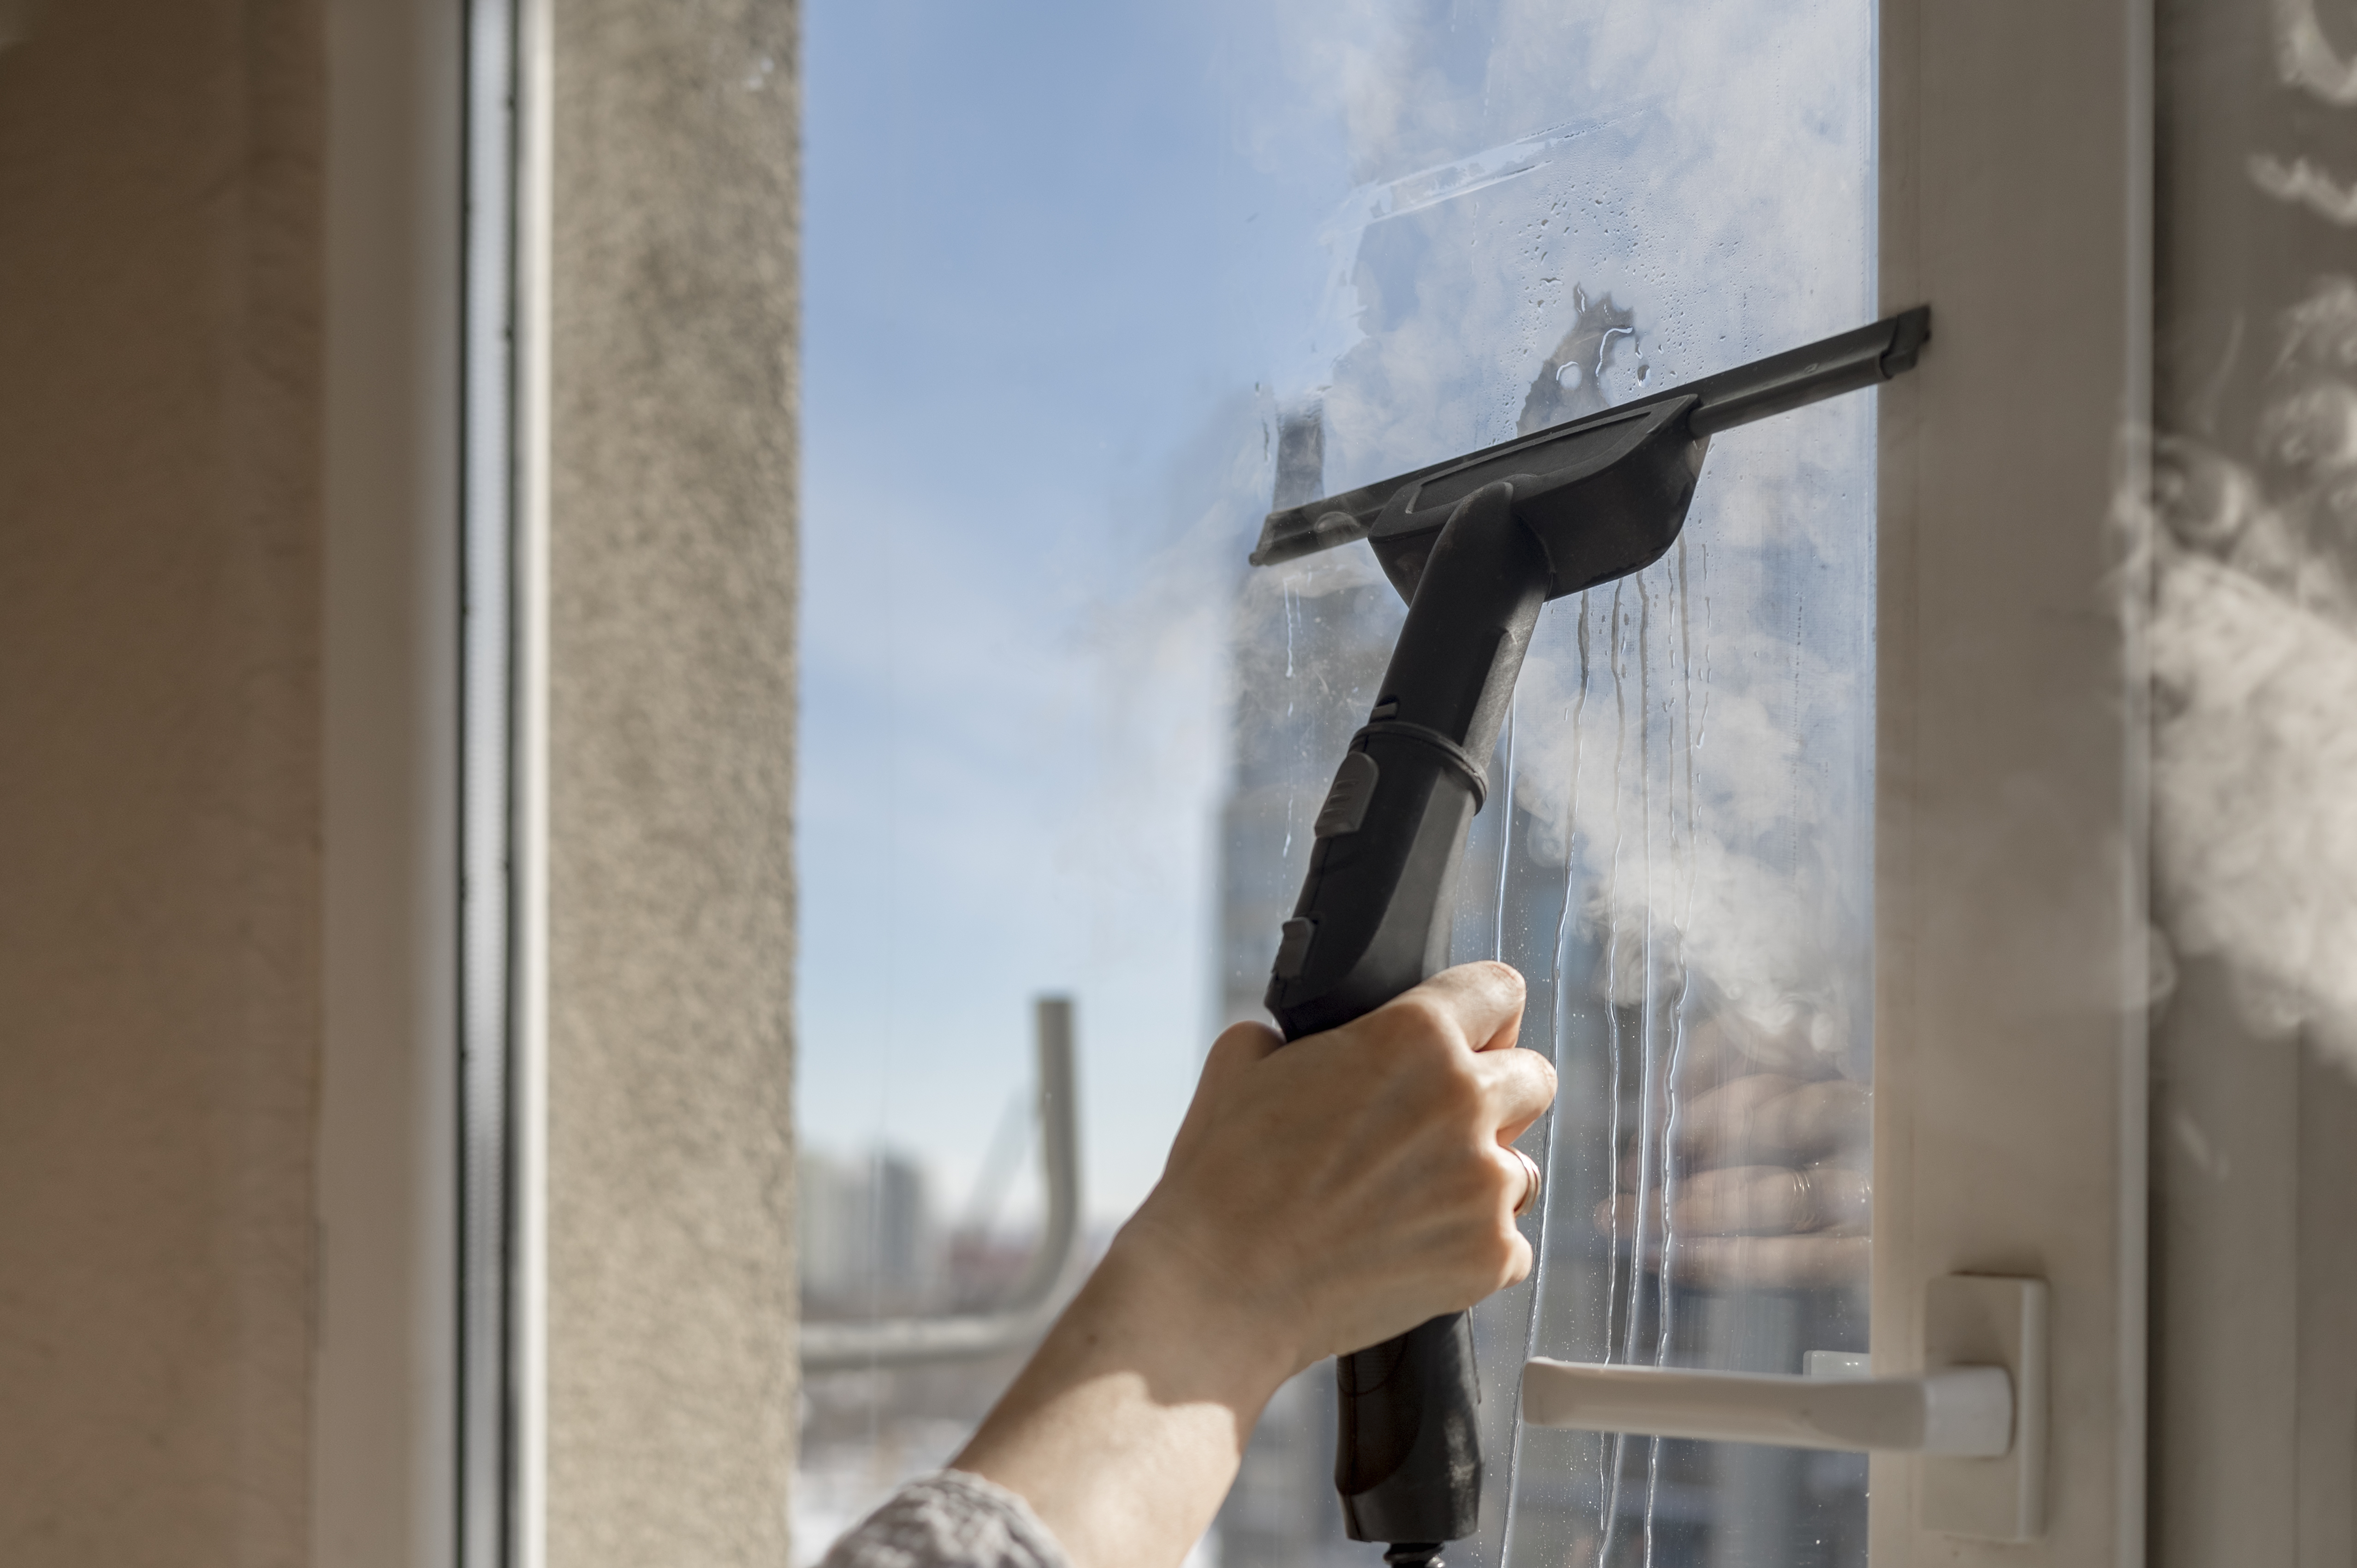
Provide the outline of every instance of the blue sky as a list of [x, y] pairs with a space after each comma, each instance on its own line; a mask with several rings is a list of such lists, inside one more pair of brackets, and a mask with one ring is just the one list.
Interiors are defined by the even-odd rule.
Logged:
[[801, 1121], [813, 1144], [845, 1152], [878, 1139], [926, 1153], [954, 1206], [1008, 1098], [1026, 1080], [1030, 995], [1069, 990], [1079, 1001], [1092, 1208], [1122, 1212], [1149, 1184], [1189, 1089], [1209, 1013], [1210, 827], [1220, 776], [1218, 557], [1238, 570], [1249, 516], [1230, 508], [1227, 549], [1206, 552], [1201, 521], [1259, 428], [1253, 382], [1266, 373], [1274, 320], [1308, 321], [1322, 275], [1315, 228], [1348, 181], [1339, 138], [1257, 166], [1233, 138], [1236, 35], [1213, 7], [822, 3], [808, 7], [801, 997]]
[[[1507, 434], [1529, 378], [1563, 328], [1575, 285], [1637, 309], [1646, 360], [1670, 381], [1856, 324], [1867, 315], [1864, 0], [1204, 0], [1189, 5], [813, 0], [806, 7], [805, 306], [799, 1117], [812, 1144], [846, 1154], [881, 1141], [924, 1154], [952, 1211], [1028, 1069], [1029, 997], [1050, 989], [1077, 995], [1092, 1209], [1109, 1219], [1143, 1196], [1189, 1091], [1212, 1008], [1212, 819], [1222, 782], [1226, 620], [1266, 486], [1270, 402], [1328, 385], [1329, 483], [1348, 484]], [[1792, 516], [1787, 497], [1817, 483], [1800, 443], [1857, 446], [1860, 411], [1727, 439], [1694, 528], [1730, 548]], [[1354, 229], [1426, 186], [1396, 181], [1491, 151], [1505, 182]], [[1721, 592], [1718, 626], [1740, 632], [1739, 602]]]

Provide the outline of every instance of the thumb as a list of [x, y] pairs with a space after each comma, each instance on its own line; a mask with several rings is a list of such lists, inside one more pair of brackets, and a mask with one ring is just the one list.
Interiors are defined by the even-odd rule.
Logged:
[[1172, 1143], [1170, 1159], [1176, 1162], [1205, 1134], [1209, 1120], [1219, 1114], [1216, 1106], [1227, 1097], [1235, 1080], [1264, 1060], [1284, 1043], [1275, 1031], [1264, 1025], [1247, 1022], [1232, 1026], [1214, 1041], [1204, 1062], [1195, 1092]]
[[1200, 1101], [1223, 1090], [1230, 1081], [1267, 1058], [1283, 1045], [1282, 1037], [1268, 1026], [1250, 1021], [1232, 1025], [1217, 1038], [1207, 1054], [1199, 1081], [1197, 1099]]

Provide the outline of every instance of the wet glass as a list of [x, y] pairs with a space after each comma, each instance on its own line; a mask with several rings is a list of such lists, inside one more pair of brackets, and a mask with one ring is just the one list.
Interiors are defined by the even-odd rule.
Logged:
[[[802, 1032], [806, 1220], [845, 1240], [804, 1282], [815, 1315], [927, 1310], [985, 1300], [1035, 1225], [1020, 1104], [1029, 993], [1076, 995], [1092, 1223], [1100, 1240], [1149, 1185], [1211, 1034], [1254, 1016], [1331, 771], [1369, 708], [1404, 609], [1361, 545], [1255, 572], [1243, 565], [1263, 512], [1598, 409], [1872, 319], [1872, 6], [1865, 2], [1213, 5], [1157, 16], [1049, 6], [1020, 18], [936, 4], [811, 5]], [[1516, 1430], [1513, 1390], [1526, 1355], [1797, 1373], [1865, 1350], [1871, 993], [1873, 472], [1870, 399], [1851, 396], [1715, 437], [1682, 542], [1652, 569], [1545, 609], [1466, 861], [1452, 951], [1513, 962], [1531, 982], [1523, 1043], [1557, 1061], [1562, 1099], [1524, 1144], [1548, 1170], [1534, 1279], [1477, 1311], [1489, 1466], [1482, 1533], [1453, 1563], [1810, 1564], [1864, 1561], [1864, 1456]], [[812, 1380], [798, 1554], [902, 1475], [945, 1457], [1012, 1369], [1001, 1364]], [[1343, 1537], [1333, 1495], [1330, 1369], [1288, 1384], [1263, 1421], [1205, 1554], [1230, 1567], [1375, 1561]]]

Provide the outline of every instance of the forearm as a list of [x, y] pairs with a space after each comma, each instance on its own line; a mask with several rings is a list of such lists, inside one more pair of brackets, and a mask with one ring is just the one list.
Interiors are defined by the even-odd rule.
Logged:
[[1523, 1276], [1531, 1259], [1512, 1217], [1528, 1180], [1509, 1145], [1553, 1099], [1553, 1072], [1542, 1058], [1512, 1047], [1523, 995], [1519, 977], [1501, 964], [1475, 964], [1449, 972], [1352, 1025], [1285, 1047], [1268, 1028], [1238, 1024], [1216, 1041], [1161, 1180], [1028, 1365], [952, 1465], [1021, 1496], [1081, 1568], [1173, 1568], [1212, 1520], [1264, 1405], [1287, 1376], [1325, 1357], [1377, 1343]]
[[1167, 1568], [1177, 1563], [1210, 1524], [1237, 1470], [1244, 1444], [1269, 1396], [1295, 1369], [1295, 1348], [1270, 1341], [1265, 1328], [1167, 1251], [1125, 1231], [953, 1465], [1021, 1494], [1081, 1568]]

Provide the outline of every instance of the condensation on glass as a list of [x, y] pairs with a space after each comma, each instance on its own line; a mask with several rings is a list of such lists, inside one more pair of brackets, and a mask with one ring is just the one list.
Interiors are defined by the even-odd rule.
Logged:
[[[1873, 320], [1873, 6], [1866, 0], [1458, 0], [1210, 4], [1019, 25], [1028, 108], [964, 100], [994, 73], [932, 60], [961, 23], [892, 31], [813, 5], [809, 317], [802, 1054], [805, 1168], [806, 1307], [836, 1316], [985, 1304], [1021, 1232], [991, 1223], [1022, 1160], [1020, 1001], [935, 1003], [927, 962], [877, 969], [877, 1022], [862, 1036], [824, 1010], [872, 950], [910, 956], [1034, 940], [1046, 985], [1077, 994], [1092, 1227], [1101, 1237], [1135, 1192], [1107, 1159], [1143, 1151], [1141, 1106], [1174, 1125], [1196, 1054], [1222, 1022], [1254, 1016], [1331, 772], [1370, 706], [1405, 609], [1360, 546], [1254, 572], [1243, 565], [1263, 514]], [[1810, 1351], [1865, 1351], [1870, 1043], [1872, 407], [1852, 396], [1718, 436], [1681, 544], [1645, 574], [1546, 608], [1467, 859], [1454, 953], [1512, 961], [1531, 982], [1523, 1043], [1557, 1061], [1562, 1098], [1525, 1144], [1548, 1170], [1535, 1278], [1478, 1310], [1489, 1466], [1483, 1533], [1450, 1552], [1455, 1564], [1834, 1564], [1864, 1561], [1863, 1456], [1515, 1431], [1513, 1390], [1525, 1355], [1799, 1373]], [[805, 1421], [799, 1556], [913, 1465], [945, 1458], [1014, 1364], [813, 1382]], [[1316, 1368], [1278, 1392], [1203, 1555], [1228, 1568], [1373, 1563], [1381, 1549], [1344, 1541], [1334, 1497], [1331, 1371]], [[989, 186], [942, 262], [940, 220], [899, 187], [947, 157]], [[929, 947], [925, 921], [977, 863], [1004, 867], [1005, 908]], [[864, 270], [902, 280], [859, 341], [825, 342]], [[956, 446], [1058, 385], [1082, 390], [1036, 435]], [[1042, 142], [1035, 124], [1094, 80], [1122, 83], [1103, 114]], [[1039, 277], [1045, 304], [972, 287], [1003, 240]], [[1142, 893], [1134, 862], [1142, 844], [1189, 845], [1200, 863]], [[868, 429], [851, 429], [860, 363], [891, 381]], [[823, 261], [828, 222], [866, 225], [857, 269]], [[1157, 908], [1198, 939], [1142, 945], [1125, 927]], [[1129, 476], [1076, 500], [1068, 479], [1126, 451]], [[1152, 1087], [1100, 1088], [1157, 1051], [1184, 1053]], [[873, 173], [866, 204], [831, 186], [830, 163]], [[1077, 327], [1107, 293], [1127, 299], [1118, 330]], [[1070, 624], [1055, 660], [1024, 639]], [[944, 725], [967, 749], [925, 752]]]
[[[1798, 1564], [1864, 1561], [1864, 1456], [1515, 1429], [1515, 1379], [1526, 1355], [1799, 1374], [1810, 1351], [1864, 1352], [1869, 1218], [1872, 485], [1870, 407], [1852, 398], [1717, 439], [1681, 543], [1652, 569], [1546, 610], [1467, 862], [1453, 953], [1509, 961], [1532, 982], [1522, 1041], [1558, 1064], [1558, 1109], [1528, 1142], [1549, 1173], [1534, 1280], [1477, 1310], [1491, 1472], [1482, 1535], [1458, 1557], [1513, 1563]], [[1367, 87], [1361, 165], [1377, 177], [1343, 203], [1325, 330], [1346, 342], [1284, 398], [1273, 500], [1284, 505], [1544, 425], [1871, 318], [1871, 8], [1861, 4], [1497, 7], [1477, 48], [1454, 27], [1455, 76], [1404, 46], [1398, 78]], [[1340, 554], [1256, 575], [1240, 600], [1237, 775], [1225, 838], [1230, 1010], [1246, 1015], [1265, 977], [1268, 935], [1300, 882], [1325, 779], [1371, 703], [1402, 608], [1370, 562]], [[1352, 1555], [1330, 1508], [1307, 1497], [1331, 1450], [1322, 1372], [1297, 1381], [1263, 1423], [1221, 1542], [1228, 1568]], [[1420, 11], [1400, 6], [1389, 23], [1413, 39]]]

